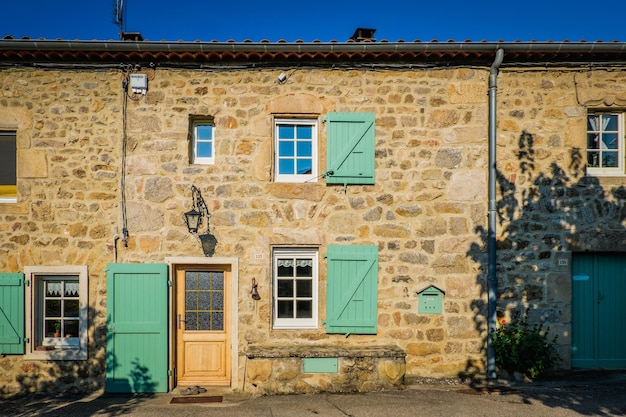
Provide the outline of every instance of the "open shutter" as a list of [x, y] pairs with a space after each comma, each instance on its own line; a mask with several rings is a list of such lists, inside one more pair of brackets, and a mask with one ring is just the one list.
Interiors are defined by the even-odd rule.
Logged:
[[361, 334], [377, 334], [377, 300], [378, 278], [378, 246], [368, 246], [329, 245], [328, 249], [327, 292], [327, 307], [326, 332], [346, 334], [350, 333]]
[[326, 180], [327, 184], [374, 184], [375, 176], [374, 172], [375, 140], [375, 113], [356, 113], [330, 112], [325, 119], [327, 126], [327, 171]]
[[0, 354], [25, 354], [24, 341], [24, 278], [22, 273], [2, 273], [0, 276]]

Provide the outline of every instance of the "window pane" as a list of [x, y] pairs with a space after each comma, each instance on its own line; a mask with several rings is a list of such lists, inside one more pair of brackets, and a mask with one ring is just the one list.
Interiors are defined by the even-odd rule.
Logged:
[[297, 162], [298, 169], [297, 172], [299, 174], [311, 174], [312, 172], [312, 161], [307, 159], [299, 159]]
[[299, 297], [312, 297], [313, 292], [312, 284], [312, 280], [298, 280], [296, 283], [296, 289], [297, 287], [296, 296]]
[[618, 162], [617, 153], [615, 152], [609, 152], [605, 151], [602, 155], [602, 166], [606, 168], [613, 168], [618, 167], [618, 165], [617, 160]]
[[293, 280], [289, 280], [281, 279], [282, 280], [278, 280], [278, 284], [277, 293], [278, 297], [293, 297], [294, 287], [294, 285]]
[[224, 314], [219, 312], [213, 312], [212, 314], [211, 312], [212, 321], [212, 325], [210, 330], [224, 330]]
[[600, 119], [598, 115], [589, 115], [588, 117], [587, 130], [590, 131], [599, 131], [600, 121]]
[[67, 337], [68, 335], [71, 337], [78, 337], [79, 331], [79, 321], [77, 320], [64, 320], [62, 337]]
[[0, 197], [15, 197], [16, 193], [15, 187], [16, 183], [16, 137], [15, 132], [0, 132]]
[[185, 315], [185, 329], [188, 330], [196, 330], [198, 326], [197, 317], [195, 313], [193, 312], [186, 312]]
[[211, 295], [211, 309], [214, 311], [222, 311], [224, 308], [223, 296], [223, 292], [212, 292]]
[[588, 133], [587, 138], [587, 148], [590, 149], [599, 149], [600, 147], [599, 139], [599, 135], [595, 133]]
[[312, 301], [308, 300], [304, 301], [297, 301], [296, 303], [297, 307], [297, 311], [296, 314], [297, 318], [312, 318]]
[[211, 298], [212, 300], [211, 292], [205, 291], [200, 291], [202, 292], [198, 292], [198, 305], [197, 309], [200, 310], [210, 310], [211, 308]]
[[301, 259], [297, 259], [296, 263], [297, 265], [296, 272], [296, 276], [299, 277], [312, 277], [312, 264], [311, 260]]
[[611, 133], [604, 133], [602, 136], [602, 141], [603, 149], [617, 149], [618, 147], [618, 143], [617, 134]]
[[599, 167], [599, 152], [588, 152], [587, 158], [589, 167]]
[[79, 317], [79, 301], [77, 300], [65, 300], [64, 303], [64, 316], [67, 317]]
[[212, 157], [212, 144], [209, 142], [198, 142], [197, 145], [197, 157], [204, 157], [208, 158]]
[[212, 281], [212, 289], [215, 290], [223, 290], [224, 288], [224, 276], [223, 272], [213, 272], [211, 273]]
[[297, 137], [300, 139], [312, 139], [312, 126], [308, 125], [298, 125], [296, 129], [297, 129]]
[[294, 174], [294, 160], [285, 159], [281, 159], [280, 161], [279, 159], [279, 174]]
[[279, 300], [277, 304], [278, 304], [278, 310], [277, 314], [278, 318], [293, 318], [294, 316], [293, 306], [293, 302], [290, 300], [285, 301], [283, 300]]
[[294, 142], [292, 141], [279, 141], [279, 156], [282, 157], [292, 157], [295, 155], [294, 152]]
[[61, 310], [61, 300], [57, 300], [49, 299], [45, 301], [45, 316], [48, 317], [62, 317]]
[[212, 139], [212, 135], [213, 127], [209, 125], [200, 125], [198, 126], [197, 127], [196, 133], [197, 135], [197, 139]]
[[308, 141], [298, 141], [297, 144], [297, 155], [300, 157], [311, 157], [312, 155], [312, 142]]
[[604, 131], [617, 131], [618, 129], [618, 119], [617, 115], [603, 115], [602, 121], [603, 125], [602, 127]]
[[[195, 329], [192, 330], [211, 330], [211, 313], [209, 312], [199, 312], [197, 315], [197, 325]], [[186, 327], [188, 330], [187, 326]]]
[[281, 277], [293, 277], [294, 272], [294, 268], [293, 261], [288, 259], [279, 259], [278, 262], [278, 276]]
[[292, 125], [279, 125], [279, 133], [278, 131], [279, 138], [284, 139], [293, 139], [294, 137], [294, 126]]

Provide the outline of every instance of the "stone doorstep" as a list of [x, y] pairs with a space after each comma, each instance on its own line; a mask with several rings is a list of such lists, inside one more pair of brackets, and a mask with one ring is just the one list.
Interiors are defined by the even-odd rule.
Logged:
[[363, 357], [404, 359], [407, 353], [402, 349], [395, 345], [351, 346], [313, 345], [249, 345], [244, 354], [249, 359], [286, 358], [318, 358], [341, 357]]

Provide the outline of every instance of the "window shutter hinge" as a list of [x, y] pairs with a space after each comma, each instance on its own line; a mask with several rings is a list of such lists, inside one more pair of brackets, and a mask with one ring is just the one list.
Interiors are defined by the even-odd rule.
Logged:
[[25, 286], [30, 286], [30, 280], [25, 280], [24, 282]]
[[171, 280], [168, 280], [167, 282], [167, 286], [170, 287], [172, 287], [173, 284]]
[[23, 342], [26, 343], [30, 343], [30, 339], [28, 337], [24, 337], [26, 338], [23, 338]]
[[167, 371], [167, 375], [170, 376], [172, 376], [173, 373], [171, 369], [168, 369]]

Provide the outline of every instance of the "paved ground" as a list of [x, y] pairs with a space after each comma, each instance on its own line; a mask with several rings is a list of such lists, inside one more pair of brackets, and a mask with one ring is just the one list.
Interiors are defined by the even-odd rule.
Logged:
[[[118, 395], [95, 393], [88, 396], [33, 396], [0, 400], [0, 415], [20, 417], [33, 416], [60, 416], [64, 417], [83, 416], [193, 417], [197, 416], [242, 417], [372, 417], [376, 416], [393, 417], [419, 416], [438, 417], [472, 416], [515, 417], [545, 416], [550, 417], [573, 416], [626, 416], [626, 372], [596, 372], [569, 375], [558, 379], [538, 381], [531, 383], [496, 384], [492, 386], [477, 386], [453, 384], [414, 384], [402, 390], [359, 394], [327, 394], [254, 397], [243, 394], [226, 394], [221, 403], [187, 404], [170, 404], [173, 398], [190, 398], [175, 393], [148, 395]], [[223, 394], [210, 389], [205, 393], [198, 395], [212, 397]]]

